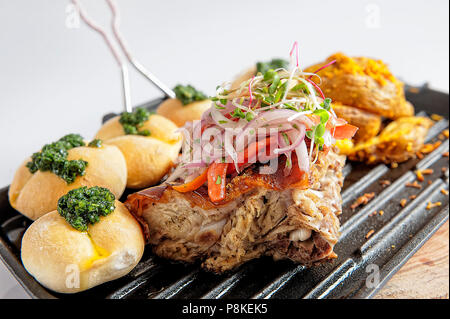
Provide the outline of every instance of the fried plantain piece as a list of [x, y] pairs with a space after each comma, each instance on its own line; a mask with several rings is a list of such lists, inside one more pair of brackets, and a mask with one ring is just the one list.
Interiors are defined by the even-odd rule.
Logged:
[[327, 58], [324, 62], [309, 67], [304, 71], [309, 72], [313, 72], [336, 59], [335, 63], [316, 73], [321, 77], [321, 83], [317, 77], [312, 78], [319, 84], [325, 95], [333, 100], [348, 106], [356, 107], [387, 118], [394, 119], [414, 115], [414, 110], [412, 105], [405, 100], [403, 83], [394, 77], [390, 72], [387, 66], [380, 60], [376, 60], [365, 57], [349, 57], [341, 53], [337, 53]]
[[353, 138], [353, 141], [358, 142], [366, 141], [371, 138], [376, 136], [379, 132], [381, 127], [382, 120], [380, 116], [371, 113], [360, 109], [340, 104], [341, 103], [333, 103], [332, 107], [338, 117], [342, 118], [351, 124], [358, 127], [359, 129]]
[[426, 117], [412, 117], [406, 117], [398, 119], [388, 124], [384, 129], [379, 136], [374, 137], [365, 142], [358, 143], [354, 145], [348, 140], [337, 144], [342, 153], [346, 154], [350, 160], [361, 161], [371, 164], [382, 162], [387, 163], [400, 163], [416, 156], [415, 154], [419, 151], [423, 144], [428, 131], [434, 122]]

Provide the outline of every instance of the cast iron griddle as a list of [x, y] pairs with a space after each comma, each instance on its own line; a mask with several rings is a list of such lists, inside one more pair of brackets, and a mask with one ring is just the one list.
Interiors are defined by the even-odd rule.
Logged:
[[[343, 200], [343, 212], [341, 216], [341, 237], [334, 251], [340, 256], [333, 261], [311, 268], [306, 268], [287, 261], [275, 262], [266, 256], [249, 262], [234, 271], [219, 275], [206, 272], [200, 269], [198, 264], [189, 265], [161, 259], [153, 255], [148, 247], [140, 263], [126, 276], [81, 293], [70, 295], [58, 294], [44, 288], [25, 271], [20, 259], [20, 241], [23, 233], [31, 222], [10, 207], [7, 196], [8, 186], [0, 190], [0, 257], [20, 283], [33, 298], [250, 298], [371, 298], [449, 217], [449, 197], [440, 191], [449, 188], [448, 158], [441, 155], [449, 150], [448, 138], [434, 151], [422, 159], [410, 160], [394, 169], [382, 164], [370, 167], [360, 163], [347, 163], [344, 170], [346, 177], [342, 194]], [[407, 99], [414, 104], [417, 112], [427, 114], [437, 113], [447, 117], [434, 125], [428, 134], [427, 142], [435, 141], [442, 130], [448, 128], [449, 104], [449, 95], [423, 87], [406, 89]], [[414, 169], [432, 168], [435, 173], [426, 176], [421, 189], [406, 187], [405, 183], [415, 181]], [[349, 208], [357, 197], [369, 192], [375, 192], [376, 196], [366, 205], [353, 211]], [[442, 206], [429, 210], [425, 209], [427, 202], [442, 202]], [[159, 99], [142, 105], [153, 110], [163, 99]], [[414, 200], [409, 200], [403, 209], [399, 203], [402, 198], [408, 198], [412, 195], [418, 195]], [[392, 182], [387, 188], [378, 182], [386, 179]], [[374, 275], [379, 268], [379, 284], [375, 286]], [[366, 240], [366, 234], [371, 230], [375, 232]], [[385, 211], [383, 215], [370, 213], [381, 210]], [[442, 172], [442, 167], [447, 167], [446, 173]], [[106, 115], [104, 120], [112, 116]]]

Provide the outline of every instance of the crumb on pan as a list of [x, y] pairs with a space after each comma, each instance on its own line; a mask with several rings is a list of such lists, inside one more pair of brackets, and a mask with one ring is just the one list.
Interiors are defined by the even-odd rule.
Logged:
[[439, 207], [443, 204], [442, 203], [438, 201], [439, 202], [431, 203], [433, 202], [428, 202], [427, 206], [426, 207], [427, 210], [431, 210], [432, 208]]
[[381, 180], [379, 181], [380, 185], [385, 186], [389, 186], [391, 183], [391, 181], [387, 180]]
[[372, 229], [365, 235], [366, 240], [367, 239], [372, 236], [375, 231]]
[[415, 171], [418, 181], [420, 181], [420, 182], [424, 181], [424, 179], [423, 175], [429, 175], [433, 173], [435, 171], [432, 169], [425, 169], [421, 170], [416, 170], [416, 173]]
[[375, 195], [375, 193], [373, 192], [369, 193], [366, 193], [363, 195], [357, 198], [357, 200], [349, 207], [353, 210], [354, 210], [361, 205], [364, 205], [368, 203]]
[[384, 211], [382, 210], [380, 210], [379, 213], [380, 216], [383, 216], [384, 215]]
[[432, 120], [437, 121], [439, 121], [443, 119], [443, 116], [436, 114], [431, 114], [431, 116], [430, 116]]
[[424, 144], [420, 150], [420, 153], [424, 154], [428, 154], [435, 150], [438, 147], [443, 143], [440, 141], [438, 141], [434, 143], [430, 143]]
[[442, 194], [447, 195], [450, 193], [445, 189], [443, 188], [442, 187], [441, 192]]
[[423, 188], [421, 187], [423, 186], [417, 183], [419, 182], [415, 181], [412, 183], [408, 182], [404, 185], [407, 187], [411, 187], [419, 189]]
[[445, 129], [447, 130], [443, 130], [442, 133], [446, 138], [449, 138], [449, 129]]
[[445, 152], [441, 155], [444, 157], [449, 157], [449, 152]]
[[417, 196], [418, 195], [413, 195], [409, 196], [409, 198], [410, 200], [414, 200]]
[[403, 207], [405, 207], [407, 203], [407, 199], [406, 198], [402, 198], [404, 199], [401, 199], [400, 203], [401, 207], [405, 208]]

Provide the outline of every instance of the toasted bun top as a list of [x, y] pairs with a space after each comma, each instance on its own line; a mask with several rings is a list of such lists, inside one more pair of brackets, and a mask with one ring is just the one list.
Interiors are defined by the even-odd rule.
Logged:
[[69, 150], [67, 160], [74, 160], [82, 159], [88, 162], [86, 169], [85, 175], [77, 177], [73, 183], [69, 184], [54, 173], [47, 171], [46, 172], [38, 171], [32, 175], [26, 165], [31, 159], [24, 161], [15, 174], [9, 190], [9, 198], [11, 206], [29, 218], [34, 220], [51, 211], [56, 209], [58, 199], [72, 189], [84, 186], [100, 186], [109, 189], [119, 199], [126, 187], [127, 171], [125, 159], [122, 153], [116, 146], [103, 144], [102, 148], [84, 147], [77, 147]]
[[[152, 138], [157, 139], [163, 142], [172, 144], [177, 142], [181, 139], [181, 135], [179, 133], [175, 133], [175, 130], [177, 130], [177, 126], [173, 122], [166, 118], [160, 115], [155, 114], [151, 114], [148, 119], [148, 120], [144, 122], [142, 127], [140, 127], [141, 131], [146, 129], [150, 131], [151, 135], [147, 137], [143, 136], [141, 137], [148, 138]], [[134, 136], [132, 135], [126, 135], [120, 122], [120, 116], [116, 116], [105, 122], [96, 135], [96, 138], [106, 141], [119, 136]]]
[[257, 71], [256, 65], [253, 66], [240, 73], [231, 84], [231, 89], [236, 89], [240, 87], [241, 83], [242, 83], [250, 79], [254, 76], [256, 75]]
[[183, 105], [181, 101], [175, 98], [173, 99], [168, 99], [162, 103], [157, 109], [157, 113], [169, 119], [174, 122], [177, 126], [182, 127], [187, 122], [196, 120], [200, 120], [203, 113], [211, 107], [211, 100], [208, 99], [206, 100], [194, 102], [186, 105]]
[[182, 137], [180, 133], [175, 132], [178, 128], [173, 122], [160, 115], [152, 114], [140, 129], [146, 129], [150, 131], [150, 136], [132, 135], [126, 135], [120, 122], [119, 123], [120, 116], [117, 116], [107, 121], [100, 129], [95, 138], [101, 139], [112, 145], [116, 145], [122, 152], [126, 160], [128, 176], [127, 177], [127, 187], [132, 188], [142, 188], [154, 185], [159, 182], [164, 175], [169, 171], [178, 156], [182, 141]]
[[81, 232], [71, 227], [69, 223], [55, 211], [50, 212], [37, 220], [28, 228], [23, 237], [21, 252], [22, 261], [27, 271], [43, 285], [55, 291], [65, 293], [72, 293], [88, 289], [105, 282], [121, 277], [130, 271], [139, 261], [142, 256], [144, 248], [144, 238], [139, 224], [131, 215], [122, 203], [115, 201], [116, 208], [114, 212], [100, 219], [98, 223], [89, 226], [88, 232]]

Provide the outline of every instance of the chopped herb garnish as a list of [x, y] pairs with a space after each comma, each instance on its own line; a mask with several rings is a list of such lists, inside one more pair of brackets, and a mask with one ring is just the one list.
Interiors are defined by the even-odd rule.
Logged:
[[183, 105], [186, 105], [196, 101], [200, 101], [205, 100], [208, 98], [204, 93], [194, 88], [193, 86], [189, 85], [184, 86], [182, 85], [178, 85], [173, 89], [176, 95], [176, 98], [181, 101]]
[[88, 145], [89, 147], [93, 147], [98, 148], [102, 147], [102, 140], [98, 139], [95, 139], [91, 141]]
[[25, 165], [33, 175], [38, 170], [45, 172], [46, 171], [50, 171], [65, 180], [67, 184], [73, 183], [76, 177], [84, 175], [88, 162], [81, 159], [77, 160], [67, 160], [68, 150], [77, 147], [86, 145], [85, 144], [82, 137], [77, 134], [70, 134], [63, 137], [57, 141], [50, 144], [45, 144], [40, 152], [37, 152], [32, 155], [32, 160]]
[[218, 121], [220, 124], [224, 124], [229, 122], [225, 120], [224, 120], [220, 120]]
[[222, 183], [222, 180], [220, 175], [217, 176], [216, 184], [219, 185]]
[[74, 228], [80, 231], [87, 231], [89, 224], [95, 224], [100, 220], [100, 216], [106, 216], [115, 210], [115, 197], [108, 189], [96, 186], [91, 188], [83, 187], [72, 190], [58, 200], [57, 209], [58, 213]]
[[267, 72], [270, 69], [276, 69], [283, 68], [287, 69], [290, 63], [286, 60], [278, 58], [275, 58], [267, 62], [257, 62], [256, 66], [257, 68], [257, 73], [260, 72], [263, 74]]
[[148, 119], [151, 113], [147, 110], [143, 108], [137, 108], [132, 112], [123, 112], [119, 120], [123, 127], [125, 134], [130, 135], [137, 135], [148, 136], [150, 135], [150, 131], [146, 129], [144, 130], [139, 130]]

